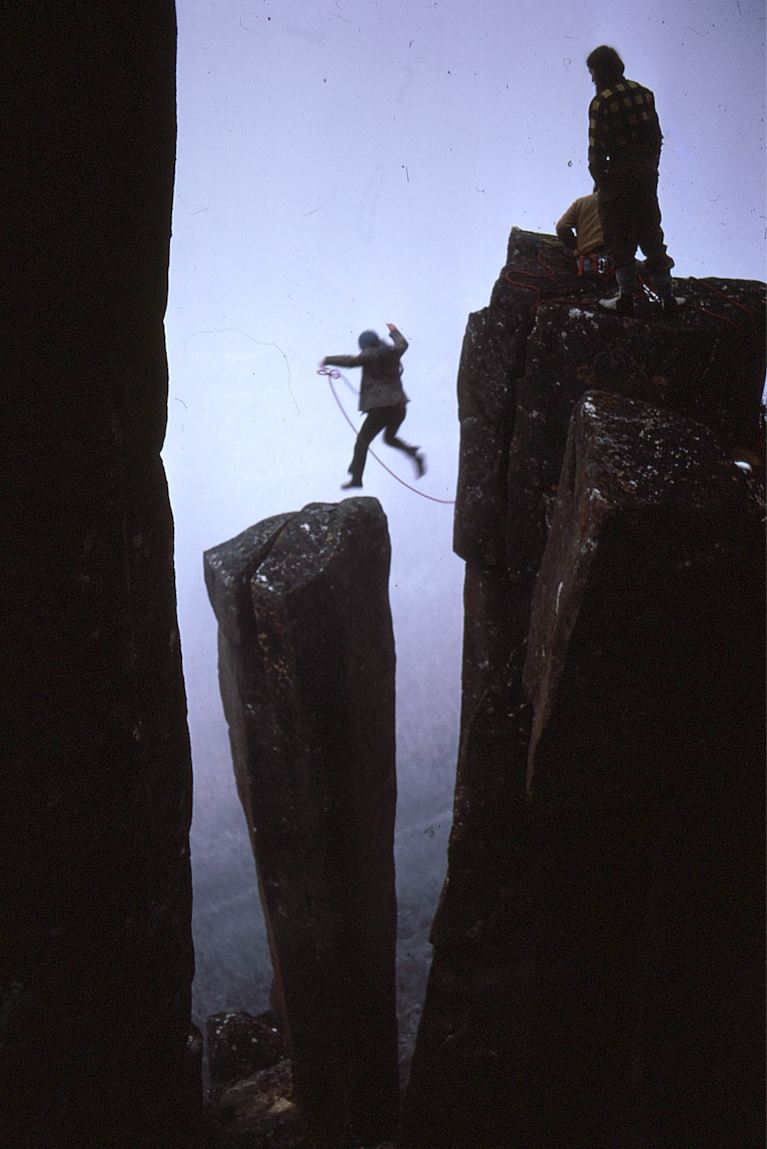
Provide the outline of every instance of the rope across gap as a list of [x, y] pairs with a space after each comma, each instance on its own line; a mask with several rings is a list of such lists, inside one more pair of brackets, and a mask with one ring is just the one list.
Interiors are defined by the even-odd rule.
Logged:
[[[355, 435], [357, 435], [357, 430], [348, 415], [339, 398], [334, 385], [334, 380], [341, 379], [353, 394], [357, 394], [356, 390], [345, 376], [335, 368], [322, 367], [318, 369], [317, 374], [326, 376], [334, 399], [345, 420]], [[423, 498], [433, 502], [445, 505], [455, 505], [455, 500], [441, 499], [419, 490], [406, 482], [386, 465], [369, 447], [368, 452], [386, 472], [404, 487]]]
[[[335, 389], [334, 380], [341, 379], [353, 394], [357, 394], [356, 390], [345, 376], [335, 368], [319, 368], [317, 374], [327, 376], [333, 397], [346, 422], [356, 436], [357, 431], [342, 404]], [[430, 501], [446, 505], [455, 505], [455, 500], [442, 499], [429, 495], [407, 483], [384, 463], [369, 447], [369, 452], [379, 465], [393, 478], [403, 486], [417, 495]], [[556, 279], [556, 272], [543, 259], [543, 251], [538, 249], [537, 260], [543, 270], [539, 272], [530, 272], [519, 269], [515, 270], [514, 275], [537, 279]], [[738, 308], [755, 321], [755, 316], [752, 310], [709, 284], [702, 284], [730, 304]], [[536, 308], [541, 305], [541, 289], [536, 285], [523, 283], [510, 277], [508, 270], [504, 270], [504, 279], [511, 285], [534, 291], [536, 298]], [[730, 317], [716, 314], [696, 304], [692, 304], [691, 308], [737, 328], [737, 324]], [[546, 302], [559, 302], [553, 298]]]

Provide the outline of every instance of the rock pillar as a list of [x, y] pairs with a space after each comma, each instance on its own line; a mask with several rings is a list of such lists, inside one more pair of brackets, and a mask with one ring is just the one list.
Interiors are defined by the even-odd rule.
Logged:
[[[753, 1020], [761, 1016], [763, 943], [764, 579], [763, 495], [764, 447], [757, 414], [764, 375], [765, 285], [731, 280], [680, 281], [688, 305], [672, 323], [649, 301], [638, 305], [635, 319], [623, 320], [598, 309], [606, 285], [575, 276], [571, 255], [553, 240], [515, 230], [489, 308], [469, 318], [458, 379], [461, 453], [454, 547], [466, 561], [462, 726], [447, 880], [431, 933], [435, 954], [406, 1098], [401, 1149], [523, 1149], [530, 1146], [657, 1148], [685, 1141], [713, 1149], [732, 1138], [757, 1145], [763, 1041]], [[746, 477], [736, 459], [750, 459], [757, 473]]]
[[172, 2], [125, 5], [19, 5], [5, 25], [4, 166], [5, 214], [2, 326], [2, 509], [4, 549], [2, 725], [4, 740], [2, 816], [2, 990], [0, 1140], [21, 1149], [76, 1145], [82, 1149], [135, 1149], [139, 1145], [188, 1146], [190, 1102], [187, 1050], [192, 969], [188, 832], [191, 810], [191, 773], [174, 590], [172, 522], [160, 454], [166, 419], [167, 371], [163, 333], [175, 148], [175, 20]]
[[289, 1041], [298, 1098], [314, 1143], [336, 1149], [353, 1135], [382, 1141], [397, 1126], [398, 1094], [394, 966], [396, 930], [393, 837], [396, 794], [394, 744], [394, 644], [388, 598], [390, 547], [385, 517], [376, 499], [356, 498], [337, 504], [311, 504], [298, 513], [270, 518], [205, 554], [206, 585], [219, 623], [220, 680], [239, 792], [248, 821], [273, 957], [277, 995]]

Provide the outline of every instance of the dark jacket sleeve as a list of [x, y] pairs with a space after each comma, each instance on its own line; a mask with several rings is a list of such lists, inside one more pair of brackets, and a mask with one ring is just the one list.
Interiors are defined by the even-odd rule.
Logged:
[[355, 356], [351, 355], [337, 355], [335, 356], [324, 356], [324, 363], [327, 365], [348, 368], [362, 366], [364, 362], [363, 358], [359, 355]]
[[609, 133], [605, 101], [598, 97], [593, 98], [589, 107], [589, 133], [588, 168], [593, 181], [598, 188], [607, 173], [607, 164]]
[[390, 333], [393, 345], [400, 355], [404, 354], [409, 345], [407, 340], [398, 329], [394, 328]]
[[653, 98], [653, 105], [651, 122], [648, 129], [649, 142], [655, 153], [656, 159], [659, 163], [663, 137]]

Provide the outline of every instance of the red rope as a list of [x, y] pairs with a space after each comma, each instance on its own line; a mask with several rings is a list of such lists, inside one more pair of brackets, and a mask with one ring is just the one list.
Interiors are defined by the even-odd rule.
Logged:
[[737, 329], [738, 326], [735, 321], [726, 316], [715, 313], [712, 311], [697, 304], [691, 304], [691, 310], [695, 310], [702, 314], [725, 323], [731, 327]]
[[[755, 314], [754, 310], [734, 299], [708, 282], [703, 282], [702, 285], [706, 288], [718, 295], [732, 305], [737, 307], [746, 313], [750, 318], [755, 319]], [[696, 279], [694, 282], [699, 285], [701, 285], [701, 281]]]
[[[542, 272], [525, 271], [520, 269], [515, 269], [514, 275], [538, 279], [551, 279], [556, 278], [556, 272], [543, 260], [543, 249], [539, 248], [537, 254], [537, 260], [543, 269]], [[718, 295], [728, 303], [738, 308], [744, 312], [755, 322], [755, 312], [738, 301], [732, 298], [709, 283], [700, 284], [700, 280], [695, 282]], [[536, 297], [536, 308], [540, 307], [542, 301], [540, 288], [533, 284], [523, 283], [511, 278], [508, 270], [504, 269], [503, 276], [510, 285], [533, 291]], [[721, 321], [737, 329], [738, 324], [728, 316], [718, 314], [697, 304], [691, 304], [690, 308], [710, 317]], [[643, 289], [646, 283], [638, 273], [638, 281]], [[557, 302], [557, 299], [550, 299], [546, 302]]]
[[[537, 254], [537, 260], [543, 269], [543, 272], [529, 272], [521, 270], [515, 270], [514, 274], [539, 279], [552, 279], [556, 277], [556, 272], [543, 261], [543, 250], [539, 248]], [[507, 270], [504, 269], [504, 279], [511, 285], [534, 291], [536, 296], [536, 307], [541, 306], [541, 297], [540, 288], [531, 284], [521, 283], [511, 278]]]
[[[738, 308], [748, 315], [753, 324], [756, 322], [756, 315], [754, 310], [734, 299], [709, 283], [694, 279], [696, 286], [705, 288], [726, 301], [729, 304]], [[726, 323], [737, 330], [739, 325], [733, 319], [728, 316], [715, 313], [697, 304], [693, 304], [692, 307], [702, 313]]]
[[[350, 382], [335, 368], [320, 367], [316, 374], [327, 376], [331, 391], [337, 405], [347, 423], [356, 436], [357, 430], [347, 414], [336, 392], [333, 381], [340, 378], [354, 394], [358, 394]], [[398, 482], [412, 492], [427, 500], [446, 505], [455, 505], [455, 501], [437, 498], [413, 487], [407, 483], [388, 467], [369, 447], [369, 452], [372, 456], [386, 472]]]

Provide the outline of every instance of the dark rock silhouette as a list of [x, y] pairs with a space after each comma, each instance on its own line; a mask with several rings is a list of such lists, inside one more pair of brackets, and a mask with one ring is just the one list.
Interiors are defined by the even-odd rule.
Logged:
[[757, 423], [764, 368], [764, 285], [726, 281], [681, 281], [689, 306], [672, 324], [647, 305], [633, 322], [598, 313], [599, 287], [572, 276], [570, 257], [548, 238], [515, 231], [489, 309], [469, 319], [459, 378], [462, 442], [455, 543], [467, 563], [462, 727], [448, 875], [433, 929], [434, 960], [406, 1098], [402, 1149], [507, 1149], [535, 1147], [658, 1149], [671, 1144], [754, 1145], [761, 1142], [762, 1021], [764, 505], [758, 488], [731, 460], [746, 448], [763, 458]]
[[208, 1109], [206, 1149], [308, 1149], [313, 1143], [306, 1140], [296, 1105], [293, 1099], [293, 1083], [290, 1060], [284, 1059], [274, 1065], [234, 1082], [217, 1093], [216, 1106]]
[[336, 1147], [346, 1144], [351, 1134], [382, 1141], [397, 1126], [399, 1099], [394, 967], [396, 923], [393, 857], [393, 830], [396, 794], [394, 751], [394, 646], [388, 597], [390, 547], [385, 517], [376, 499], [356, 498], [337, 504], [309, 504], [302, 512], [269, 519], [205, 554], [206, 583], [219, 623], [220, 681], [239, 791], [250, 829], [275, 971], [275, 996], [288, 1036], [297, 1095], [314, 1144]]
[[255, 1017], [243, 1011], [217, 1013], [207, 1019], [208, 1057], [210, 1087], [205, 1115], [207, 1136], [206, 1146], [268, 1146], [272, 1149], [289, 1148], [306, 1143], [298, 1109], [295, 1103], [292, 1070], [288, 1049], [279, 1018], [270, 1010]]
[[287, 1046], [277, 1018], [270, 1010], [255, 1017], [244, 1011], [216, 1013], [207, 1019], [208, 1063], [211, 1089], [216, 1089], [271, 1067], [288, 1055]]
[[[455, 552], [467, 561], [467, 590], [470, 594], [474, 578], [481, 578], [480, 594], [493, 594], [491, 575], [501, 571], [503, 586], [511, 579], [524, 599], [530, 595], [547, 534], [547, 522], [557, 485], [572, 407], [587, 389], [603, 389], [674, 410], [714, 429], [725, 451], [754, 450], [763, 458], [763, 437], [757, 419], [765, 372], [765, 319], [763, 283], [712, 279], [678, 281], [678, 292], [689, 300], [677, 319], [664, 319], [650, 303], [637, 308], [637, 320], [621, 320], [597, 307], [598, 296], [611, 293], [609, 284], [576, 275], [571, 254], [552, 238], [514, 229], [510, 236], [506, 265], [493, 290], [489, 308], [469, 316], [458, 377], [459, 418], [461, 423], [460, 465], [454, 536]], [[521, 607], [513, 613], [519, 621], [514, 637], [521, 642], [526, 636], [527, 610]], [[470, 626], [477, 612], [470, 608], [467, 621]]]
[[167, 372], [163, 334], [175, 148], [175, 16], [172, 2], [125, 6], [19, 5], [4, 23], [4, 211], [2, 341], [2, 423], [4, 555], [2, 727], [5, 753], [2, 803], [1, 1062], [0, 1142], [16, 1149], [186, 1147], [200, 1092], [193, 1041], [188, 1045], [192, 967], [188, 830], [191, 812], [191, 773], [175, 603], [172, 522], [160, 453], [166, 420]]

